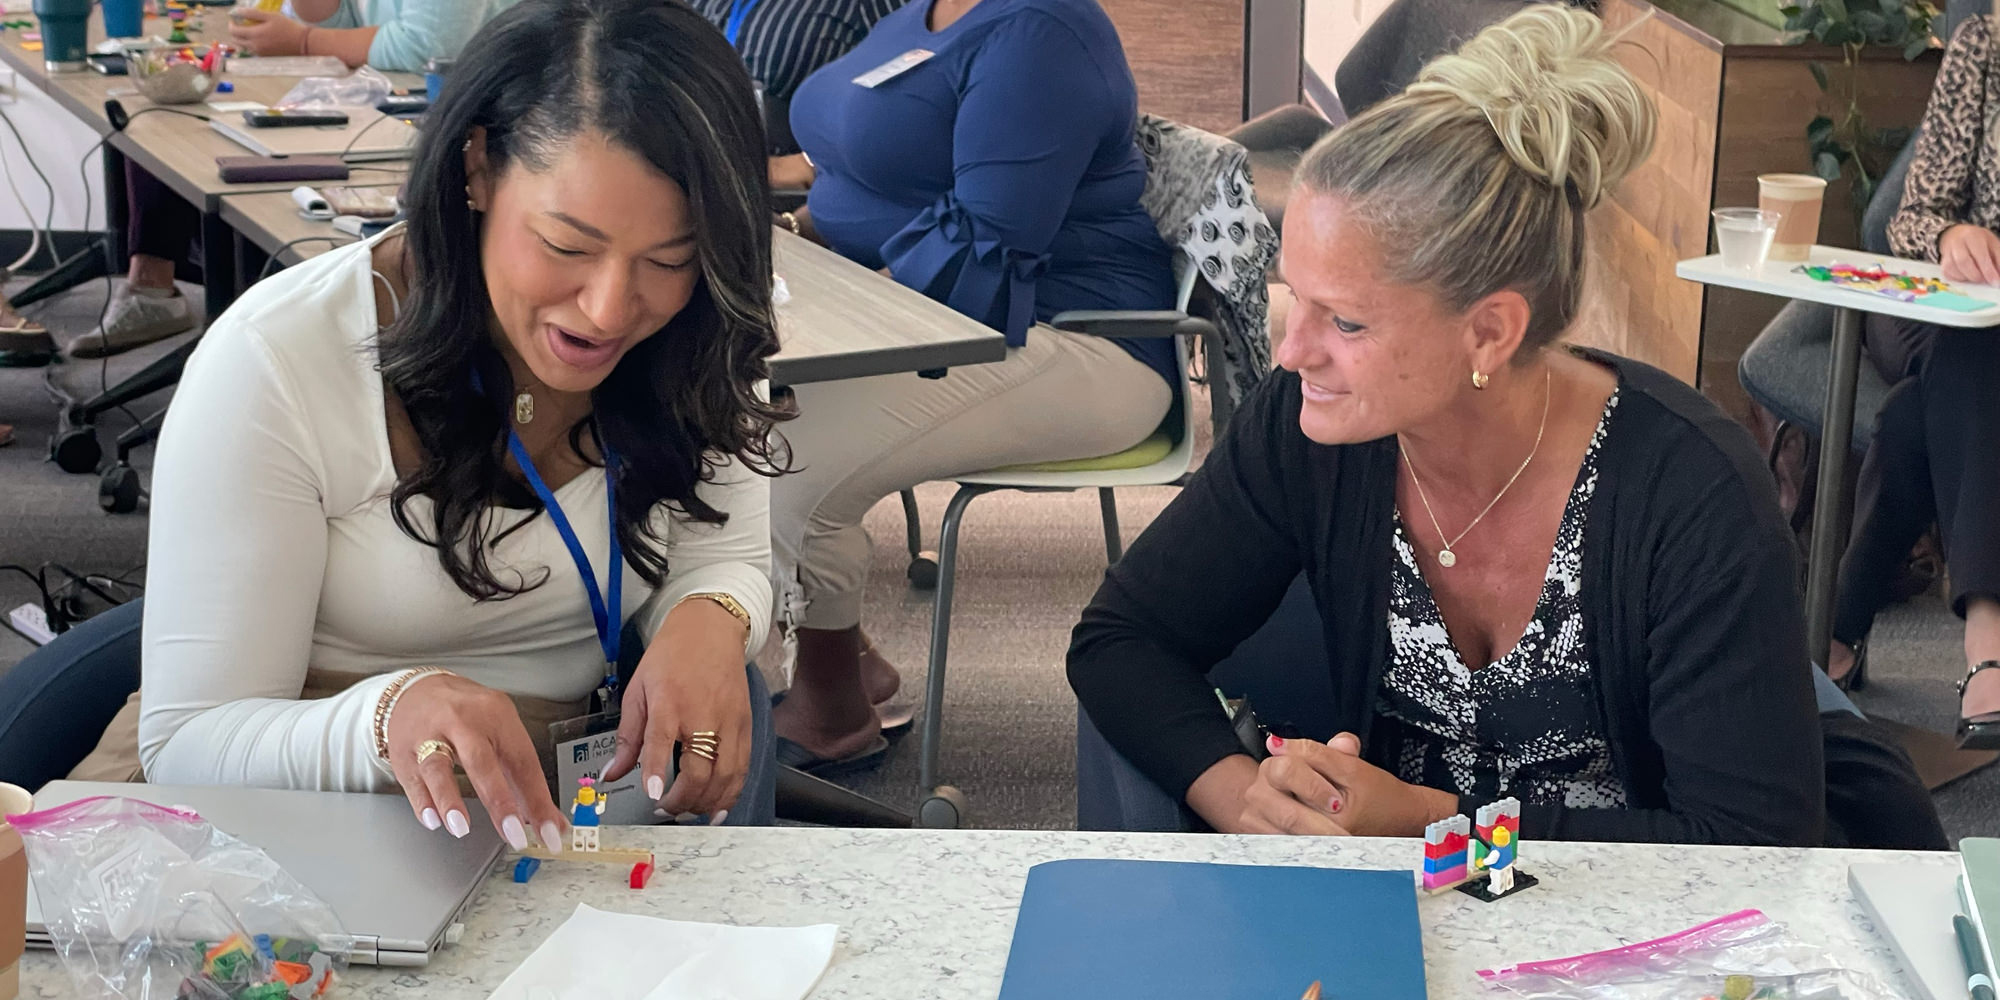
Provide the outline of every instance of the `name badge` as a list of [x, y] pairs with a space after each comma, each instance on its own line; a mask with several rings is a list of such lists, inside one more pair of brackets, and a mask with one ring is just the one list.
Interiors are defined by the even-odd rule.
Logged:
[[930, 50], [913, 49], [868, 72], [854, 78], [853, 82], [863, 87], [872, 89], [883, 83], [900, 75], [932, 58], [936, 54]]
[[[570, 800], [578, 788], [578, 778], [598, 779], [615, 755], [617, 716], [605, 712], [552, 724], [550, 728], [556, 756], [556, 805], [568, 816]], [[641, 770], [636, 767], [627, 775], [611, 785], [597, 784], [598, 791], [606, 797], [606, 808], [601, 821], [604, 825], [655, 825], [664, 821], [652, 814], [656, 806], [643, 792]], [[670, 786], [674, 776], [671, 766], [664, 778]]]

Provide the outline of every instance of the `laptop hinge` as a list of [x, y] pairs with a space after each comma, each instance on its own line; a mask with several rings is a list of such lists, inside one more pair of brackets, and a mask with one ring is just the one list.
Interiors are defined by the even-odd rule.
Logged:
[[377, 947], [379, 939], [374, 936], [357, 936], [352, 938], [352, 950], [350, 956], [350, 963], [372, 965], [379, 964]]

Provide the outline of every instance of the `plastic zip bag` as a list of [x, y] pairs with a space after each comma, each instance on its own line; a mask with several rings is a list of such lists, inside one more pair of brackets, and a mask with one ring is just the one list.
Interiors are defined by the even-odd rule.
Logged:
[[379, 71], [364, 65], [344, 77], [306, 76], [272, 106], [278, 109], [291, 110], [338, 111], [356, 109], [372, 109], [390, 95], [394, 88], [393, 83]]
[[259, 849], [213, 827], [194, 812], [119, 797], [99, 796], [8, 818], [25, 843], [31, 878], [49, 936], [85, 1000], [310, 1000], [326, 993], [347, 964], [352, 945], [332, 909]]
[[1867, 974], [1843, 968], [1823, 950], [1803, 942], [1760, 911], [1751, 908], [1663, 938], [1570, 958], [1526, 963], [1480, 973], [1491, 994], [1527, 1000], [1895, 1000], [1896, 996]]

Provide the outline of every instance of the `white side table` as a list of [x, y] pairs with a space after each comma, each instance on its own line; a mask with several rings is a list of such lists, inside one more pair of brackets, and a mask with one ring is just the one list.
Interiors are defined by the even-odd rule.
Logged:
[[[1850, 450], [1861, 342], [1861, 313], [1876, 313], [1918, 320], [1943, 326], [1974, 328], [2000, 326], [2000, 288], [1954, 283], [1954, 291], [1993, 303], [1990, 308], [1965, 312], [1904, 302], [1886, 296], [1872, 295], [1812, 279], [1797, 271], [1798, 263], [1772, 261], [1755, 271], [1724, 267], [1719, 254], [1678, 262], [1675, 274], [1687, 280], [1829, 305], [1836, 308], [1829, 377], [1820, 442], [1817, 506], [1812, 522], [1806, 601], [1808, 650], [1820, 665], [1827, 662], [1839, 558], [1845, 540], [1840, 536], [1845, 522], [1843, 487]], [[1920, 276], [1941, 277], [1938, 265], [1831, 247], [1813, 246], [1808, 263], [1823, 265], [1845, 263], [1861, 266], [1875, 265]]]

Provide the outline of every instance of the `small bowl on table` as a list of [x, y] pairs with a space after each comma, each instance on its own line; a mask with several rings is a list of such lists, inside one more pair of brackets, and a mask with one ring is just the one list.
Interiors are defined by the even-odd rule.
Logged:
[[205, 72], [199, 59], [184, 58], [189, 49], [161, 43], [139, 43], [125, 47], [128, 74], [141, 94], [153, 102], [162, 105], [199, 103], [213, 94], [221, 72]]

